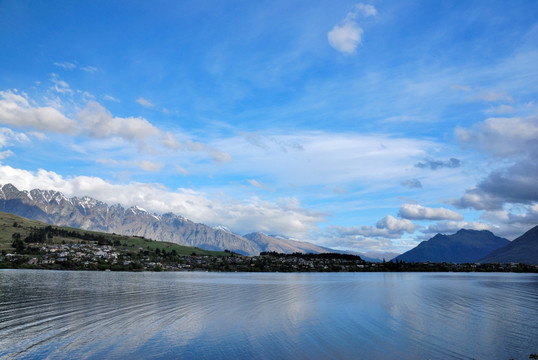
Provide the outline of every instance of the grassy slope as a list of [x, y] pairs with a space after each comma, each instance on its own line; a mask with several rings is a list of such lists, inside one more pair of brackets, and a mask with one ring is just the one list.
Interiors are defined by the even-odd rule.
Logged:
[[[183, 246], [167, 242], [162, 242], [141, 238], [89, 231], [74, 228], [53, 226], [53, 228], [59, 228], [77, 232], [82, 234], [87, 233], [102, 235], [107, 239], [113, 242], [117, 240], [121, 242], [122, 246], [117, 247], [135, 252], [138, 252], [139, 248], [154, 250], [158, 248], [170, 252], [175, 249], [179, 255], [190, 255], [194, 252], [199, 255], [226, 256], [230, 254], [223, 252], [202, 250], [198, 248]], [[13, 250], [11, 244], [13, 240], [11, 236], [15, 233], [20, 233], [23, 240], [30, 232], [33, 227], [39, 228], [43, 228], [50, 225], [45, 223], [28, 219], [8, 213], [0, 212], [0, 251], [5, 250], [9, 252]], [[62, 243], [63, 240], [67, 243], [80, 243], [81, 239], [71, 238], [53, 237], [52, 243]], [[17, 228], [13, 225], [17, 222]]]

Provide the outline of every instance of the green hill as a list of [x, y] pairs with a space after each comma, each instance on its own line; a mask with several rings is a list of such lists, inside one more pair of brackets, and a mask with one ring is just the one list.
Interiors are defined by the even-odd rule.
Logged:
[[110, 245], [125, 252], [136, 253], [143, 249], [154, 253], [158, 248], [160, 253], [163, 249], [167, 253], [173, 252], [178, 255], [190, 255], [195, 252], [196, 255], [225, 256], [229, 255], [229, 252], [211, 251], [205, 250], [198, 248], [178, 245], [173, 243], [156, 241], [139, 237], [125, 236], [113, 234], [90, 231], [67, 227], [55, 226], [41, 222], [24, 218], [16, 215], [0, 212], [0, 252], [9, 253], [15, 250], [12, 245], [15, 238], [26, 239], [30, 236], [37, 236], [43, 234], [45, 237], [43, 243], [48, 245], [59, 244], [67, 244], [98, 243]]

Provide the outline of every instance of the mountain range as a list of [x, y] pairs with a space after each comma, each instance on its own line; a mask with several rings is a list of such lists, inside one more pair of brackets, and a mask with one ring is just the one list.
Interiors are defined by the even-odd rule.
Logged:
[[466, 263], [521, 263], [533, 265], [538, 265], [538, 226], [535, 226], [520, 237], [512, 241], [498, 237], [489, 231], [485, 230], [480, 231], [463, 229], [452, 235], [446, 235], [438, 234], [426, 241], [421, 242], [419, 245], [403, 254], [398, 256], [393, 260], [399, 260], [407, 262], [427, 262]]
[[477, 262], [485, 256], [497, 249], [510, 244], [509, 240], [495, 236], [494, 234], [487, 230], [471, 230], [463, 229], [452, 235], [438, 234], [426, 241], [421, 242], [418, 246], [396, 257], [395, 260], [399, 260], [407, 262], [428, 262], [467, 263]]
[[[29, 191], [19, 190], [12, 184], [0, 185], [0, 210], [9, 213], [59, 226], [66, 226], [89, 230], [141, 237], [209, 250], [228, 250], [245, 255], [257, 255], [261, 252], [297, 253], [312, 253], [343, 252], [310, 243], [292, 240], [281, 236], [271, 236], [258, 232], [247, 234], [242, 236], [234, 233], [222, 225], [213, 227], [190, 221], [182, 216], [171, 213], [153, 214], [137, 206], [125, 208], [118, 204], [110, 205], [87, 196], [69, 198], [57, 191], [36, 189]], [[407, 262], [445, 262], [449, 263], [494, 262], [504, 263], [515, 262], [538, 265], [538, 225], [517, 239], [511, 242], [486, 230], [479, 231], [463, 229], [452, 235], [439, 234], [393, 259]], [[379, 261], [379, 259], [354, 253], [367, 261]]]
[[273, 237], [260, 233], [253, 233], [242, 236], [234, 233], [222, 226], [212, 227], [202, 224], [193, 222], [179, 215], [168, 213], [160, 215], [150, 213], [142, 208], [136, 206], [125, 209], [119, 204], [111, 206], [105, 203], [87, 196], [69, 198], [57, 191], [35, 189], [30, 191], [18, 190], [13, 184], [7, 184], [0, 187], [0, 211], [6, 212], [55, 225], [79, 228], [86, 230], [98, 231], [133, 236], [139, 236], [160, 241], [165, 241], [187, 246], [198, 247], [207, 250], [227, 250], [246, 255], [256, 255], [264, 251], [272, 251], [282, 253], [318, 253], [337, 252], [331, 249], [304, 242], [296, 241], [279, 237]]
[[524, 234], [511, 242], [507, 245], [492, 252], [480, 260], [481, 263], [510, 263], [514, 262], [538, 265], [538, 226], [535, 226]]

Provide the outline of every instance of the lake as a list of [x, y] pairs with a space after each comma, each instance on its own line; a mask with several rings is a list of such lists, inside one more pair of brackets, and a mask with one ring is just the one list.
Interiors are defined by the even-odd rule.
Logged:
[[528, 359], [530, 353], [538, 353], [538, 275], [503, 273], [184, 273], [138, 273], [0, 270], [0, 359], [125, 359], [375, 359]]

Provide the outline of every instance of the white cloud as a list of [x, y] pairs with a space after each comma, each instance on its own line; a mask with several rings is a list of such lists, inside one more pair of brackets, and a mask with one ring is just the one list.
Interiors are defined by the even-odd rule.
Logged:
[[135, 101], [144, 107], [149, 108], [154, 107], [154, 104], [152, 103], [148, 100], [142, 97], [140, 97]]
[[515, 112], [515, 108], [513, 106], [509, 105], [504, 105], [504, 104], [496, 107], [492, 107], [488, 109], [485, 111], [487, 114], [491, 114], [500, 115], [513, 113]]
[[162, 143], [168, 148], [174, 150], [180, 150], [184, 149], [184, 148], [183, 144], [176, 139], [173, 134], [172, 134], [168, 132], [163, 135], [162, 139]]
[[0, 128], [0, 148], [10, 145], [13, 141], [20, 143], [27, 142], [29, 142], [29, 138], [23, 133], [16, 132], [8, 128]]
[[462, 229], [477, 230], [487, 230], [491, 231], [495, 233], [497, 229], [491, 225], [485, 223], [477, 222], [455, 221], [444, 221], [431, 225], [426, 229], [422, 231], [426, 234], [434, 234], [439, 233], [448, 234], [452, 234]]
[[53, 90], [58, 93], [63, 94], [67, 93], [68, 94], [73, 94], [73, 89], [72, 91], [68, 83], [60, 79], [57, 74], [51, 74], [51, 80], [53, 84], [54, 85], [50, 88]]
[[[229, 154], [235, 160], [227, 165], [226, 171], [233, 173], [247, 173], [254, 177], [270, 176], [284, 184], [293, 184], [299, 186], [319, 185], [348, 188], [351, 183], [354, 188], [370, 184], [374, 186], [399, 184], [400, 179], [413, 175], [414, 169], [408, 167], [439, 145], [428, 141], [402, 138], [392, 138], [388, 136], [334, 133], [328, 132], [297, 132], [291, 135], [273, 135], [267, 136], [257, 135], [254, 142], [252, 138], [247, 139], [243, 136], [223, 139], [213, 145]], [[280, 144], [297, 144], [283, 152]], [[279, 141], [268, 141], [272, 139]]]
[[[353, 12], [357, 14], [360, 14], [366, 17], [371, 16], [375, 16], [377, 15], [377, 11], [373, 5], [368, 4], [358, 3], [353, 6]], [[350, 16], [350, 14], [347, 15]]]
[[363, 31], [355, 22], [348, 22], [341, 25], [335, 25], [332, 30], [328, 34], [328, 39], [329, 43], [332, 47], [338, 51], [346, 54], [350, 54], [355, 52], [356, 48], [361, 42], [361, 38]]
[[103, 97], [104, 100], [115, 102], [119, 103], [120, 101], [120, 100], [110, 95], [105, 94]]
[[471, 101], [496, 102], [504, 101], [512, 103], [513, 102], [513, 98], [505, 91], [500, 91], [496, 92], [492, 91], [485, 91], [479, 93], [475, 95], [470, 98]]
[[99, 70], [97, 69], [99, 68], [92, 66], [84, 66], [79, 68], [84, 71], [89, 73], [93, 73]]
[[479, 210], [501, 210], [506, 203], [521, 204], [530, 204], [538, 201], [538, 164], [536, 160], [538, 156], [538, 115], [524, 118], [519, 117], [507, 118], [490, 118], [474, 125], [469, 129], [457, 128], [455, 134], [462, 144], [466, 145], [502, 160], [511, 161], [511, 165], [493, 171], [489, 174], [472, 189], [468, 189], [462, 198], [450, 201], [454, 205], [461, 208], [473, 208]]
[[198, 142], [194, 142], [190, 140], [187, 140], [186, 143], [187, 149], [191, 151], [204, 151], [206, 148], [204, 144]]
[[470, 86], [464, 85], [455, 84], [450, 86], [451, 90], [458, 91], [470, 92], [473, 89]]
[[260, 189], [264, 189], [266, 187], [255, 179], [248, 179], [247, 182], [251, 185], [255, 187]]
[[158, 129], [145, 119], [140, 117], [136, 118], [132, 117], [127, 118], [113, 117], [111, 113], [97, 102], [93, 101], [89, 101], [84, 109], [76, 115], [81, 120], [86, 131], [89, 136], [97, 138], [105, 138], [115, 136], [123, 138], [130, 141], [140, 141], [148, 137], [157, 136], [161, 133]]
[[310, 231], [316, 229], [319, 223], [325, 221], [325, 215], [310, 211], [302, 207], [297, 199], [279, 201], [275, 202], [265, 201], [255, 197], [245, 199], [241, 201], [226, 199], [215, 200], [206, 194], [187, 189], [168, 190], [158, 185], [143, 183], [113, 184], [98, 177], [79, 176], [66, 178], [54, 172], [43, 170], [33, 172], [0, 165], [0, 178], [4, 184], [11, 183], [21, 190], [30, 190], [35, 188], [56, 190], [62, 192], [68, 196], [80, 196], [87, 195], [111, 204], [119, 203], [125, 206], [131, 206], [138, 205], [152, 212], [160, 213], [171, 212], [184, 216], [193, 221], [213, 225], [225, 224], [234, 231], [241, 234], [256, 231], [284, 234], [298, 238], [305, 238]]
[[65, 116], [57, 110], [51, 107], [35, 107], [31, 106], [27, 97], [23, 94], [16, 93], [8, 90], [9, 91], [0, 91], [0, 123], [17, 127], [31, 127], [43, 131], [49, 131], [63, 133], [73, 133], [76, 127], [76, 123]]
[[400, 235], [394, 235], [385, 230], [374, 228], [376, 227], [364, 226], [359, 227], [355, 226], [351, 227], [329, 226], [326, 231], [321, 234], [317, 240], [317, 243], [322, 243], [327, 247], [349, 249], [359, 252], [374, 251], [386, 251], [387, 248], [393, 247], [393, 243], [391, 239], [398, 238]]
[[406, 219], [397, 219], [390, 215], [388, 215], [378, 221], [375, 227], [367, 225], [346, 227], [338, 226], [329, 226], [323, 237], [328, 246], [345, 247], [351, 247], [361, 251], [370, 250], [386, 250], [386, 248], [391, 246], [391, 239], [400, 239], [405, 232], [412, 233], [415, 231], [416, 227], [412, 222]]
[[333, 48], [345, 54], [349, 54], [354, 53], [358, 45], [361, 43], [363, 31], [356, 21], [357, 16], [361, 15], [366, 17], [378, 15], [374, 6], [360, 3], [354, 5], [352, 9], [340, 23], [334, 26], [332, 30], [327, 33], [329, 43]]
[[184, 175], [188, 175], [190, 173], [187, 170], [180, 166], [176, 165], [175, 167], [178, 172]]
[[161, 163], [156, 163], [151, 161], [145, 160], [137, 162], [133, 163], [142, 169], [146, 171], [153, 172], [161, 171], [159, 170], [165, 165]]
[[216, 149], [211, 149], [210, 151], [210, 155], [212, 159], [216, 162], [223, 163], [229, 162], [233, 159], [232, 158], [229, 154]]
[[10, 150], [6, 150], [4, 151], [0, 151], [0, 160], [2, 160], [8, 157], [10, 157], [14, 155], [14, 153]]
[[479, 189], [474, 188], [472, 189], [468, 189], [462, 197], [458, 199], [453, 199], [448, 202], [456, 207], [463, 209], [468, 208], [473, 208], [477, 210], [497, 210], [502, 209], [503, 201], [497, 197], [479, 190]]
[[393, 233], [403, 234], [403, 232], [412, 233], [415, 231], [416, 227], [410, 220], [406, 219], [397, 219], [390, 215], [386, 215], [386, 216], [377, 222], [376, 227], [379, 229], [386, 229]]
[[434, 208], [426, 207], [416, 204], [403, 204], [400, 208], [398, 215], [404, 219], [421, 220], [463, 220], [463, 216], [457, 212], [444, 208]]
[[62, 68], [66, 70], [72, 70], [76, 68], [76, 65], [72, 63], [68, 62], [54, 62], [54, 65]]
[[515, 117], [509, 118], [501, 117], [489, 118], [482, 122], [478, 123], [467, 129], [459, 127], [455, 129], [455, 134], [459, 141], [463, 144], [496, 156], [503, 157], [519, 157], [526, 154], [538, 155], [538, 116], [525, 117], [527, 118]]

